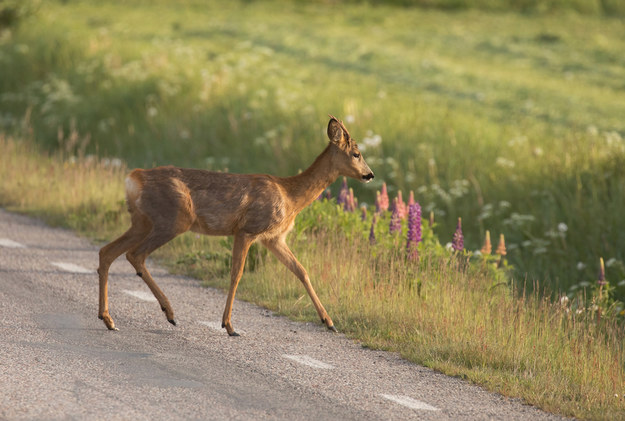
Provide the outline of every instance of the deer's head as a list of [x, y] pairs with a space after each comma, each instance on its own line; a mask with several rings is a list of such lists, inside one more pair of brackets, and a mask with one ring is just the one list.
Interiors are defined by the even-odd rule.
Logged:
[[357, 179], [363, 182], [370, 182], [374, 177], [374, 175], [361, 154], [356, 143], [351, 137], [349, 133], [341, 121], [330, 115], [331, 118], [328, 125], [327, 134], [332, 144], [336, 147], [334, 155], [334, 165], [341, 175]]

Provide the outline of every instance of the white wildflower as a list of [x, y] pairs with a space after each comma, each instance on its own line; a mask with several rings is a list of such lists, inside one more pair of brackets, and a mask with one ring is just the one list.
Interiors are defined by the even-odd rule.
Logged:
[[508, 141], [508, 146], [512, 147], [516, 145], [522, 145], [527, 143], [528, 139], [526, 136], [518, 136], [514, 138], [513, 138]]
[[509, 160], [503, 157], [498, 157], [495, 162], [497, 166], [504, 168], [514, 168], [515, 166], [515, 162], [511, 160]]
[[370, 147], [374, 148], [379, 146], [380, 145], [382, 141], [382, 137], [380, 135], [376, 134], [371, 134], [373, 135], [369, 135], [362, 140], [362, 144], [366, 147]]

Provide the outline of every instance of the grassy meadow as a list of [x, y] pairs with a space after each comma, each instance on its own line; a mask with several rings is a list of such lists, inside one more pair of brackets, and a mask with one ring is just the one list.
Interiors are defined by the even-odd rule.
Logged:
[[435, 212], [441, 238], [450, 238], [458, 216], [464, 219], [467, 248], [478, 249], [485, 230], [505, 234], [517, 278], [553, 291], [571, 292], [596, 278], [600, 256], [608, 263], [608, 278], [620, 300], [625, 299], [625, 221], [619, 214], [625, 203], [624, 173], [625, 97], [625, 27], [622, 20], [577, 15], [572, 13], [520, 15], [515, 13], [491, 14], [472, 10], [452, 13], [431, 10], [276, 2], [132, 2], [97, 4], [86, 0], [42, 3], [37, 13], [3, 34], [0, 43], [0, 130], [19, 134], [27, 115], [33, 140], [47, 148], [121, 159], [132, 167], [164, 164], [291, 175], [310, 164], [323, 145], [328, 112], [345, 120], [353, 135], [360, 140], [378, 183], [353, 186], [361, 200], [371, 204], [382, 180], [393, 190], [414, 190], [425, 212]]
[[[625, 120], [625, 23], [604, 7], [586, 15], [575, 13], [590, 4], [612, 4], [577, 0], [578, 7], [503, 11], [418, 9], [352, 3], [165, 1], [92, 2], [67, 0], [40, 2], [17, 23], [0, 25], [0, 206], [44, 217], [49, 222], [70, 227], [101, 241], [113, 238], [127, 228], [122, 178], [129, 167], [169, 164], [238, 172], [291, 175], [308, 166], [324, 147], [328, 112], [344, 120], [377, 178], [371, 184], [350, 183], [361, 202], [371, 204], [384, 181], [391, 196], [413, 190], [425, 217], [432, 211], [436, 222], [418, 264], [406, 264], [398, 240], [382, 240], [374, 247], [367, 242], [368, 224], [338, 210], [332, 202], [317, 202], [302, 214], [289, 240], [339, 329], [371, 346], [395, 350], [410, 359], [562, 414], [593, 418], [618, 419], [625, 412], [625, 358], [622, 314], [625, 288]], [[300, 284], [261, 249], [252, 252], [238, 295], [299, 319], [317, 320]], [[184, 235], [156, 255], [173, 270], [190, 273], [216, 286], [225, 286], [228, 257], [227, 240]], [[451, 240], [458, 217], [462, 217], [466, 249], [479, 250], [486, 231], [506, 234], [508, 271], [495, 270], [489, 259], [465, 253], [466, 263], [443, 247]], [[605, 260], [607, 285], [596, 296], [600, 256]], [[597, 317], [596, 305], [615, 317]]]

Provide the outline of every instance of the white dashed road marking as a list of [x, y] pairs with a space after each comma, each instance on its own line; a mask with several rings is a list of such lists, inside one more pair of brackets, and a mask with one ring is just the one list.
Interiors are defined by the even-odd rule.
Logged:
[[0, 238], [0, 246], [4, 247], [13, 248], [26, 248], [26, 246], [22, 244], [6, 238]]
[[75, 273], [79, 273], [90, 274], [95, 273], [95, 270], [91, 270], [78, 265], [72, 264], [74, 263], [58, 262], [51, 262], [51, 264], [67, 272]]
[[[199, 324], [206, 326], [212, 329], [223, 333], [224, 329], [221, 325], [222, 324], [217, 322], [203, 321], [198, 321]], [[237, 332], [241, 334], [245, 334], [246, 332], [245, 331], [240, 329], [236, 329]]]
[[314, 368], [325, 369], [332, 369], [335, 368], [331, 365], [314, 359], [308, 356], [304, 355], [292, 355], [284, 354], [283, 357], [290, 359], [301, 364], [309, 366]]
[[139, 290], [134, 291], [130, 290], [123, 290], [123, 292], [134, 297], [144, 301], [151, 302], [156, 302], [157, 300], [151, 292], [147, 292]]
[[198, 323], [208, 327], [214, 330], [222, 330], [221, 324], [220, 324], [216, 322], [202, 321], [198, 321]]
[[381, 394], [382, 397], [404, 406], [408, 407], [412, 409], [420, 410], [437, 411], [441, 409], [432, 406], [420, 401], [411, 398], [406, 396], [400, 395], [393, 395]]

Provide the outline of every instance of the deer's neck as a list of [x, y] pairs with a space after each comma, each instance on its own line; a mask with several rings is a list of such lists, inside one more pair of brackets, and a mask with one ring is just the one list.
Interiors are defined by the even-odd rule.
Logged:
[[284, 184], [286, 188], [294, 206], [293, 210], [297, 213], [307, 206], [320, 196], [324, 190], [338, 178], [339, 174], [332, 164], [332, 145], [330, 144], [316, 159], [311, 166], [301, 173], [284, 179]]

